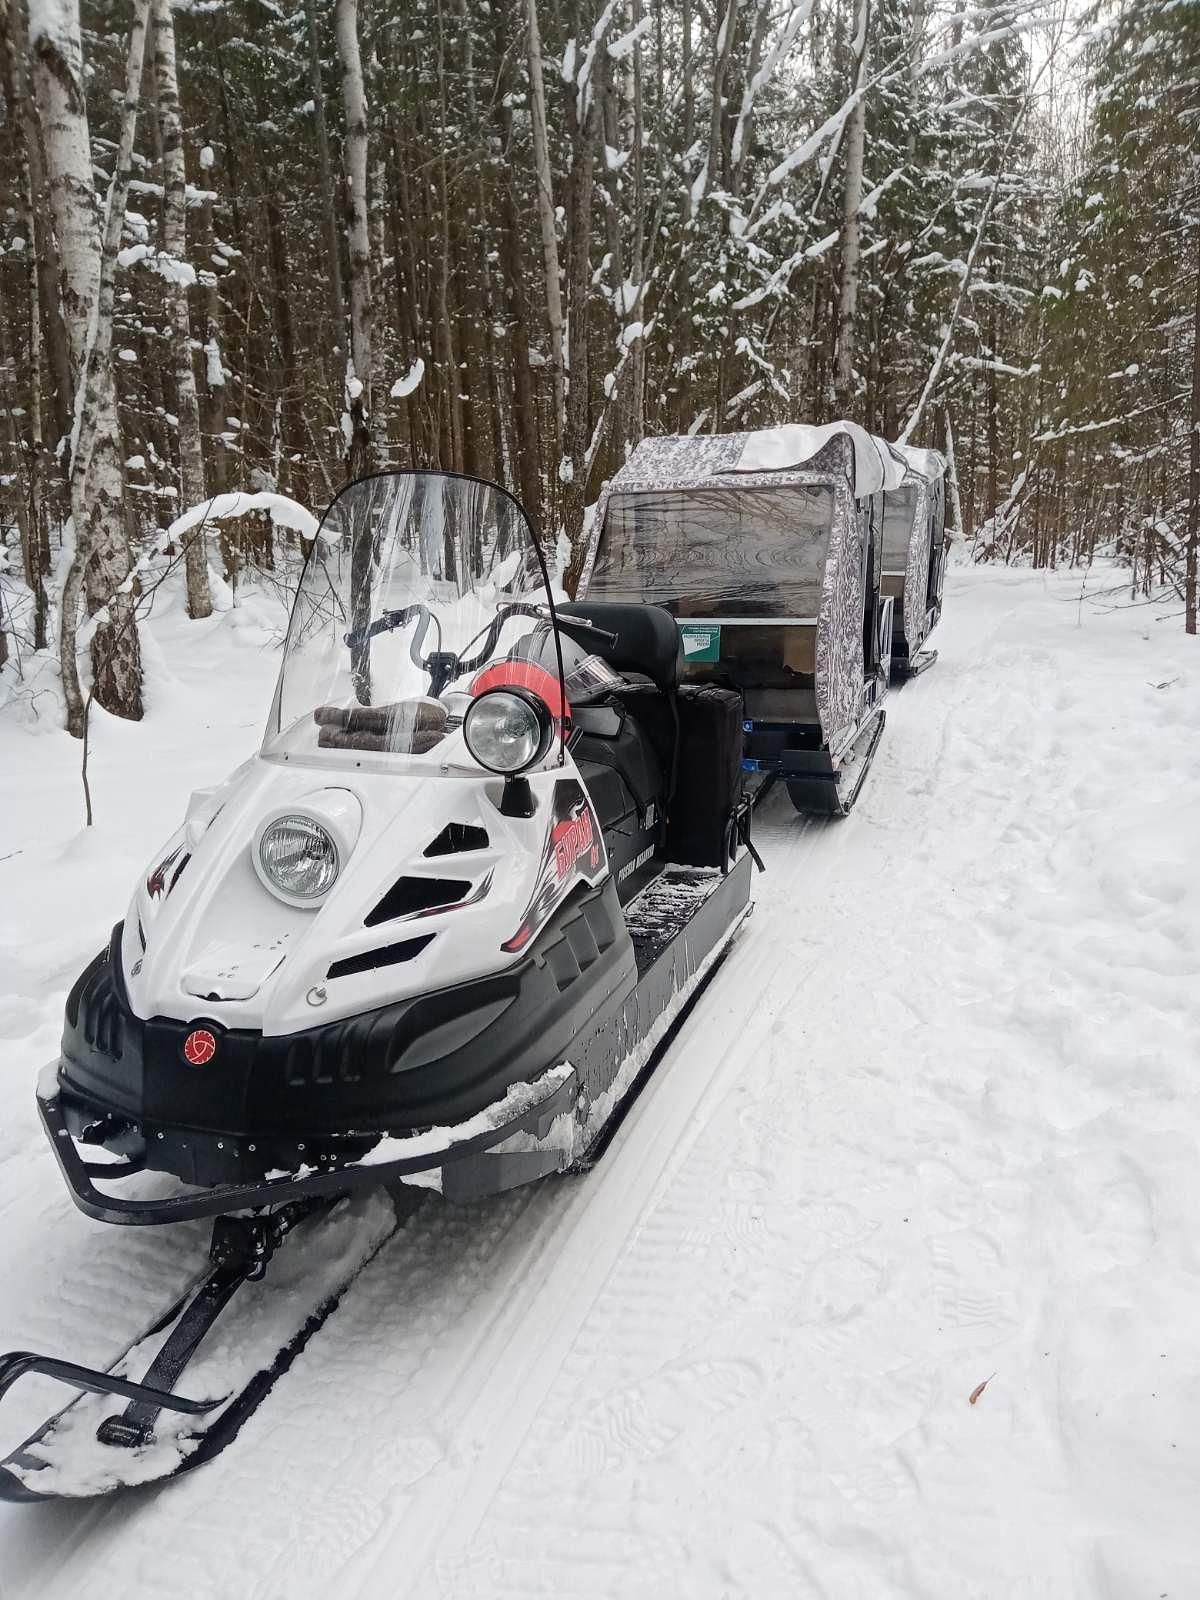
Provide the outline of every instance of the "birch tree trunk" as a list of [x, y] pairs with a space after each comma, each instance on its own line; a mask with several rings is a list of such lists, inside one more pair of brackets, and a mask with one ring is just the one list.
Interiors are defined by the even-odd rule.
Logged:
[[334, 196], [333, 173], [328, 137], [315, 0], [304, 0], [308, 54], [310, 91], [313, 101], [318, 168], [327, 257], [326, 283], [328, 312], [334, 336], [334, 351], [340, 362], [345, 350], [345, 302], [342, 282], [340, 245]]
[[860, 234], [859, 211], [862, 202], [865, 141], [865, 86], [867, 78], [869, 47], [868, 40], [869, 0], [859, 0], [854, 43], [855, 60], [854, 91], [858, 97], [851, 112], [847, 132], [837, 343], [834, 367], [835, 404], [840, 413], [848, 416], [854, 404], [854, 380], [853, 365], [860, 262]]
[[528, 69], [529, 73], [531, 121], [539, 219], [542, 246], [554, 405], [555, 444], [561, 461], [565, 441], [566, 423], [563, 312], [551, 165], [549, 151], [541, 43], [536, 0], [526, 0]]
[[23, 575], [34, 601], [34, 649], [44, 649], [46, 644], [47, 595], [41, 565], [37, 484], [38, 465], [36, 449], [27, 453], [18, 430], [16, 415], [17, 409], [16, 366], [8, 346], [7, 330], [0, 319], [0, 378], [7, 438], [11, 452], [18, 465], [17, 485], [14, 504], [19, 535]]
[[960, 539], [965, 539], [966, 534], [957, 468], [954, 437], [949, 410], [943, 412], [946, 464], [946, 481], [952, 521], [956, 536]]
[[[200, 277], [203, 288], [204, 323], [204, 384], [201, 393], [201, 434], [207, 439], [210, 456], [210, 480], [213, 493], [224, 493], [229, 487], [228, 459], [223, 438], [225, 381], [223, 350], [223, 310], [220, 283], [213, 270], [216, 238], [213, 215], [213, 202], [208, 198], [199, 209], [199, 254], [205, 265]], [[212, 177], [211, 162], [204, 169], [207, 189]]]
[[436, 7], [437, 34], [438, 136], [437, 142], [439, 258], [437, 271], [435, 309], [435, 349], [442, 374], [445, 397], [443, 412], [443, 442], [440, 457], [441, 466], [460, 472], [466, 469], [464, 450], [465, 426], [462, 386], [455, 350], [450, 288], [452, 251], [451, 232], [451, 205], [446, 130], [450, 118], [445, 71], [445, 32], [442, 6], [439, 1]]
[[[154, 31], [154, 71], [163, 172], [163, 243], [167, 254], [183, 265], [187, 257], [186, 214], [186, 179], [172, 0], [152, 0], [151, 12]], [[171, 282], [170, 313], [178, 426], [182, 506], [197, 506], [206, 496], [198, 393], [191, 346], [191, 326], [187, 286], [182, 271]], [[185, 536], [184, 551], [188, 615], [196, 620], [212, 615], [204, 523]]]
[[349, 285], [351, 325], [351, 360], [347, 370], [346, 393], [350, 430], [347, 464], [352, 479], [374, 470], [375, 458], [370, 429], [373, 314], [368, 196], [368, 136], [367, 107], [359, 39], [357, 0], [335, 0], [335, 34], [341, 74], [341, 88], [345, 119], [344, 159], [348, 198]]
[[6, 75], [14, 131], [16, 135], [18, 159], [23, 156], [26, 169], [24, 196], [29, 216], [29, 238], [33, 244], [32, 322], [37, 325], [39, 308], [45, 325], [47, 354], [49, 358], [50, 396], [56, 441], [67, 438], [73, 394], [67, 337], [56, 292], [59, 274], [57, 244], [46, 211], [46, 185], [42, 148], [30, 79], [31, 56], [22, 0], [0, 0], [0, 60]]
[[[631, 135], [633, 154], [633, 236], [630, 254], [630, 281], [636, 287], [637, 299], [630, 312], [636, 322], [645, 325], [645, 238], [646, 204], [642, 59], [640, 44], [632, 51], [628, 82], [631, 101]], [[638, 334], [632, 346], [631, 369], [626, 391], [626, 413], [624, 421], [624, 440], [630, 448], [640, 442], [646, 428], [644, 416], [646, 345], [644, 332]], [[630, 23], [636, 29], [642, 22], [642, 0], [632, 0]]]
[[[512, 412], [517, 474], [523, 504], [537, 527], [541, 521], [540, 445], [537, 410], [530, 362], [529, 313], [522, 271], [521, 238], [510, 155], [514, 134], [510, 89], [515, 73], [502, 42], [497, 52], [501, 61], [501, 73], [493, 102], [503, 163], [499, 186], [501, 268], [503, 276], [503, 306], [508, 335], [513, 396]], [[497, 24], [497, 40], [504, 41], [503, 24], [506, 20], [501, 11]]]
[[[110, 253], [107, 293], [102, 294], [103, 256], [96, 220], [90, 141], [85, 98], [78, 0], [66, 0], [61, 10], [40, 13], [31, 34], [34, 91], [45, 154], [48, 201], [59, 249], [59, 300], [67, 337], [76, 400], [70, 471], [74, 551], [64, 584], [60, 622], [60, 655], [68, 731], [82, 737], [86, 712], [75, 653], [80, 593], [85, 593], [90, 614], [106, 608], [107, 618], [95, 629], [92, 645], [93, 695], [106, 710], [137, 721], [142, 715], [140, 658], [133, 595], [121, 591], [132, 564], [125, 522], [123, 454], [111, 365], [112, 285], [116, 243]], [[149, 0], [137, 0], [129, 43], [123, 134], [110, 191], [106, 235], [119, 241], [143, 57]]]
[[[562, 526], [577, 558], [581, 555], [590, 421], [589, 303], [591, 292], [591, 266], [590, 251], [596, 163], [601, 143], [601, 109], [595, 86], [598, 74], [593, 68], [593, 78], [570, 97], [574, 112], [572, 163], [568, 187], [568, 295], [566, 424], [559, 477], [562, 488]], [[607, 49], [607, 33], [613, 12], [610, 6], [595, 25], [590, 44], [597, 54]]]

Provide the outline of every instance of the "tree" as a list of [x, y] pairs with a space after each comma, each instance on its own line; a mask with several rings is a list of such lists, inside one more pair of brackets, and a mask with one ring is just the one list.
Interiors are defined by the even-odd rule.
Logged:
[[[151, 10], [154, 32], [154, 69], [163, 170], [163, 240], [170, 277], [170, 303], [182, 498], [184, 506], [196, 505], [205, 498], [205, 471], [201, 437], [199, 400], [194, 368], [188, 289], [195, 275], [187, 260], [186, 215], [186, 174], [176, 60], [175, 29], [171, 0], [152, 0]], [[193, 618], [205, 618], [212, 612], [203, 526], [185, 544], [188, 613]]]
[[112, 278], [128, 180], [145, 40], [148, 0], [138, 0], [129, 41], [123, 136], [109, 191], [103, 253], [93, 200], [92, 166], [77, 0], [65, 0], [61, 8], [39, 10], [30, 31], [33, 77], [45, 154], [48, 200], [58, 243], [60, 311], [67, 335], [74, 394], [74, 430], [70, 445], [71, 509], [75, 544], [61, 600], [60, 655], [69, 731], [83, 735], [84, 701], [74, 654], [81, 591], [91, 616], [99, 614], [92, 641], [93, 693], [104, 708], [137, 720], [142, 715], [140, 658], [133, 596], [123, 585], [132, 563], [124, 517], [123, 451], [111, 366]]
[[359, 41], [357, 0], [335, 0], [335, 30], [341, 73], [341, 89], [345, 120], [344, 149], [348, 218], [351, 360], [347, 369], [345, 389], [349, 426], [347, 464], [351, 478], [373, 470], [375, 458], [370, 428], [372, 409], [372, 350], [374, 315], [368, 209], [368, 137], [367, 106]]

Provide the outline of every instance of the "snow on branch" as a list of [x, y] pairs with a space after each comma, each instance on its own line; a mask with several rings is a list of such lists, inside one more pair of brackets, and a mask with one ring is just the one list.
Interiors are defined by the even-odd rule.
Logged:
[[117, 263], [122, 269], [140, 264], [176, 286], [189, 288], [195, 285], [197, 278], [195, 269], [190, 263], [180, 260], [164, 250], [155, 250], [145, 244], [137, 244], [121, 250], [117, 256]]
[[769, 84], [780, 66], [789, 54], [801, 27], [807, 22], [812, 12], [814, 0], [798, 0], [792, 7], [780, 35], [758, 69], [746, 85], [732, 141], [732, 157], [735, 167], [741, 162], [746, 134], [755, 102], [762, 89]]
[[119, 597], [131, 594], [135, 584], [170, 546], [197, 530], [204, 530], [209, 522], [227, 520], [252, 512], [267, 512], [275, 525], [290, 528], [309, 540], [315, 540], [320, 529], [317, 520], [304, 506], [286, 496], [270, 492], [249, 493], [239, 491], [217, 495], [190, 508], [159, 532], [134, 563], [106, 603], [91, 616], [79, 631], [76, 642], [78, 650], [86, 649], [97, 628], [111, 622], [110, 606]]
[[577, 72], [575, 80], [577, 89], [576, 104], [576, 116], [578, 125], [582, 127], [586, 120], [592, 97], [592, 72], [596, 54], [609, 30], [618, 0], [609, 0], [594, 27]]
[[858, 209], [858, 214], [865, 219], [871, 221], [875, 220], [878, 202], [891, 186], [902, 177], [905, 169], [901, 166], [894, 169], [871, 191], [862, 200]]
[[[215, 190], [200, 189], [188, 184], [185, 191], [185, 200], [187, 207], [192, 209], [215, 202], [220, 198]], [[136, 179], [129, 183], [130, 192], [161, 200], [164, 192], [162, 184]]]
[[995, 358], [990, 359], [953, 352], [948, 356], [947, 365], [955, 368], [981, 372], [988, 372], [1020, 379], [1026, 379], [1038, 376], [1042, 370], [1041, 363], [1035, 362], [1027, 368], [1016, 367]]
[[418, 357], [405, 375], [397, 379], [393, 384], [389, 392], [392, 399], [403, 399], [415, 392], [423, 380], [425, 369], [424, 358]]
[[827, 253], [836, 243], [840, 235], [840, 229], [836, 229], [826, 236], [794, 254], [783, 262], [762, 285], [733, 303], [733, 310], [747, 310], [770, 296], [783, 294], [793, 273], [803, 261], [817, 259]]
[[319, 523], [311, 512], [290, 497], [278, 493], [263, 491], [254, 493], [236, 491], [217, 495], [188, 509], [170, 524], [160, 541], [163, 546], [212, 521], [230, 520], [253, 512], [266, 512], [276, 526], [288, 528], [313, 541], [319, 532]]
[[607, 53], [612, 60], [623, 60], [630, 55], [638, 42], [651, 28], [654, 20], [652, 14], [647, 14], [628, 32], [607, 46]]
[[970, 34], [948, 48], [924, 57], [915, 70], [922, 75], [941, 69], [989, 46], [1020, 35], [1043, 25], [1046, 17], [1045, 7], [1034, 3], [1025, 14], [1000, 27]]
[[765, 187], [772, 187], [781, 183], [796, 169], [808, 163], [828, 140], [840, 134], [851, 114], [867, 90], [865, 86], [849, 96], [838, 109], [805, 141], [790, 153], [768, 175]]

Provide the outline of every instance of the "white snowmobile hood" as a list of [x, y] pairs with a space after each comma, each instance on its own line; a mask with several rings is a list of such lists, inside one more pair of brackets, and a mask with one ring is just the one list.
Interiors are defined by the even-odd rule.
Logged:
[[[576, 775], [573, 763], [529, 776], [539, 806], [531, 819], [501, 815], [503, 780], [479, 773], [430, 777], [280, 762], [257, 756], [236, 770], [219, 788], [194, 794], [183, 826], [156, 855], [135, 890], [124, 926], [122, 958], [130, 1002], [138, 1016], [212, 1019], [227, 1027], [289, 1033], [499, 971], [520, 957], [502, 948], [519, 930], [544, 868], [553, 786]], [[260, 824], [280, 812], [308, 813], [328, 827], [332, 816], [343, 858], [335, 884], [314, 908], [287, 903], [262, 882], [251, 855]], [[451, 897], [445, 904], [367, 925], [366, 920], [399, 878], [441, 880]], [[467, 851], [429, 856], [425, 853], [453, 822], [482, 832], [488, 844]], [[404, 959], [331, 976], [331, 967], [405, 943]]]

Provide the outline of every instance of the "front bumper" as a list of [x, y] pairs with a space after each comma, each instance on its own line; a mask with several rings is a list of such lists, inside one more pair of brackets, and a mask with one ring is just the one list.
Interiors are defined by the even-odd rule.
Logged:
[[[112, 1192], [112, 1187], [155, 1167], [147, 1152], [105, 1163], [88, 1160], [79, 1139], [80, 1111], [59, 1088], [57, 1063], [42, 1073], [36, 1094], [39, 1115], [75, 1204], [90, 1218], [114, 1224], [160, 1224], [271, 1206], [305, 1196], [338, 1194], [366, 1187], [385, 1187], [440, 1170], [440, 1187], [447, 1198], [466, 1199], [500, 1191], [564, 1167], [568, 1152], [552, 1141], [539, 1150], [559, 1117], [574, 1117], [580, 1089], [575, 1069], [565, 1063], [551, 1068], [530, 1082], [511, 1086], [502, 1097], [459, 1124], [393, 1137], [364, 1136], [355, 1140], [341, 1159], [324, 1151], [320, 1166], [198, 1189], [180, 1186], [168, 1196], [142, 1199]], [[509, 1152], [496, 1149], [518, 1135], [526, 1136], [522, 1149]]]
[[[637, 981], [636, 961], [612, 881], [571, 894], [521, 956], [498, 972], [283, 1035], [225, 1026], [211, 1008], [190, 1018], [137, 1015], [125, 989], [119, 926], [106, 950], [89, 965], [68, 996], [58, 1077], [65, 1121], [73, 1136], [197, 1187], [256, 1181], [272, 1171], [356, 1160], [384, 1135], [402, 1136], [465, 1123], [555, 1063], [567, 1059], [598, 1008], [631, 992]], [[203, 1064], [187, 1057], [187, 1040], [199, 1029], [213, 1047]]]

